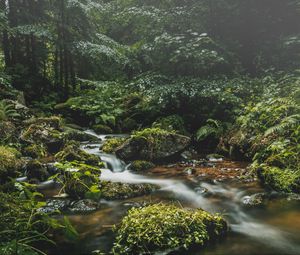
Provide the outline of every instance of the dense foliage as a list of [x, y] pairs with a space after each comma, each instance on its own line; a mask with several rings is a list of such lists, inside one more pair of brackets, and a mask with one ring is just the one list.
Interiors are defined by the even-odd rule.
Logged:
[[[45, 254], [48, 244], [53, 244], [52, 233], [62, 228], [67, 236], [76, 237], [76, 231], [65, 217], [64, 225], [53, 219], [49, 213], [42, 213], [46, 200], [36, 190], [36, 185], [55, 182], [60, 188], [59, 196], [69, 196], [71, 203], [81, 201], [98, 204], [99, 199], [122, 199], [150, 193], [158, 187], [151, 185], [105, 182], [99, 177], [104, 165], [99, 157], [83, 151], [81, 142], [102, 143], [101, 139], [82, 130], [92, 129], [99, 134], [127, 133], [129, 138], [108, 138], [99, 149], [106, 153], [114, 153], [129, 164], [129, 171], [146, 171], [163, 162], [178, 160], [181, 153], [186, 157], [211, 153], [211, 158], [229, 158], [249, 161], [249, 170], [256, 174], [265, 186], [276, 191], [300, 193], [300, 69], [300, 0], [167, 0], [0, 0], [0, 254]], [[226, 225], [220, 217], [211, 215], [201, 210], [187, 210], [171, 205], [158, 204], [130, 210], [119, 226], [113, 251], [117, 254], [129, 254], [178, 248], [188, 249], [193, 244], [203, 245], [223, 232]]]

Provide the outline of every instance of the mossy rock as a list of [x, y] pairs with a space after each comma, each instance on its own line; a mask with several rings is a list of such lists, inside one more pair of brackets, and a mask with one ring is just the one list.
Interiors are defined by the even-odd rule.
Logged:
[[114, 153], [118, 147], [122, 145], [125, 141], [127, 139], [123, 138], [111, 138], [107, 140], [106, 140], [103, 144], [102, 148], [101, 148], [103, 152], [108, 153]]
[[97, 125], [93, 125], [92, 128], [96, 133], [101, 134], [112, 134], [113, 132], [112, 128], [108, 127], [110, 126], [99, 124], [95, 124]]
[[148, 128], [143, 130], [136, 132], [132, 135], [130, 139], [127, 139], [123, 145], [117, 148], [116, 153], [118, 157], [126, 161], [141, 160], [154, 161], [152, 162], [168, 160], [175, 157], [185, 150], [190, 144], [191, 138], [177, 134], [174, 132], [172, 132], [158, 128]]
[[72, 198], [77, 199], [87, 198], [94, 199], [92, 198], [100, 199], [100, 190], [99, 190], [101, 170], [97, 167], [78, 162], [74, 161], [75, 162], [68, 162], [58, 163], [55, 165], [62, 175], [62, 181], [64, 185], [63, 188], [66, 193]]
[[102, 198], [110, 200], [114, 200], [131, 198], [149, 194], [159, 188], [158, 186], [151, 184], [128, 184], [124, 183], [106, 182], [101, 182], [101, 193]]
[[146, 171], [150, 169], [155, 167], [155, 163], [154, 165], [152, 162], [140, 160], [136, 160], [131, 163], [131, 170], [139, 172], [144, 171]]
[[47, 150], [43, 144], [31, 144], [23, 149], [23, 154], [26, 156], [33, 158], [38, 158], [36, 159], [42, 158], [47, 156]]
[[21, 159], [21, 154], [15, 149], [10, 147], [4, 146], [0, 146], [0, 184], [3, 184], [9, 180], [9, 178], [13, 178], [17, 176], [17, 174], [21, 169], [23, 165], [23, 161]]
[[37, 160], [32, 160], [28, 162], [26, 166], [26, 174], [29, 180], [32, 180], [45, 181], [49, 178], [49, 174], [46, 167], [39, 161]]
[[25, 121], [24, 120], [24, 124], [28, 126], [22, 133], [20, 138], [23, 141], [30, 144], [44, 144], [50, 152], [57, 152], [62, 147], [63, 143], [63, 133], [60, 124], [60, 119], [57, 117], [53, 117], [51, 118], [36, 118]]
[[227, 224], [220, 216], [211, 214], [200, 209], [186, 209], [173, 205], [155, 204], [140, 208], [134, 208], [129, 211], [127, 216], [124, 217], [120, 225], [115, 227], [117, 234], [113, 249], [113, 254], [152, 254], [156, 252], [161, 252], [169, 250], [181, 249], [186, 250], [195, 245], [203, 246], [225, 234], [227, 230]]
[[73, 141], [69, 141], [65, 146], [62, 151], [58, 152], [55, 156], [55, 160], [63, 162], [64, 161], [76, 161], [83, 162], [89, 165], [98, 166], [101, 162], [100, 158], [98, 156], [90, 154], [81, 149], [80, 148], [80, 143]]
[[66, 141], [73, 140], [82, 142], [85, 141], [97, 141], [100, 140], [96, 137], [92, 135], [86, 133], [80, 130], [67, 127], [65, 127], [64, 130], [63, 136]]
[[45, 125], [54, 129], [61, 130], [61, 123], [62, 121], [60, 117], [56, 116], [51, 116], [53, 117], [47, 117], [33, 118], [23, 121], [24, 124], [28, 126], [31, 125]]
[[282, 169], [277, 167], [264, 165], [262, 165], [257, 168], [258, 175], [264, 184], [272, 188], [277, 191], [290, 192], [300, 193], [300, 171], [293, 171], [289, 169]]

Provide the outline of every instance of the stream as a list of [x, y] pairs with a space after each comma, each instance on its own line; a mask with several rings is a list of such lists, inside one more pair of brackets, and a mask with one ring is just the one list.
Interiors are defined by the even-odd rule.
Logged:
[[[129, 209], [133, 206], [149, 203], [165, 201], [172, 201], [186, 207], [201, 208], [213, 213], [221, 213], [228, 222], [231, 230], [227, 237], [218, 243], [200, 250], [193, 250], [186, 253], [193, 255], [242, 255], [250, 255], [288, 254], [295, 255], [300, 254], [300, 199], [290, 199], [284, 198], [263, 189], [257, 181], [249, 182], [243, 182], [234, 178], [229, 178], [222, 180], [204, 178], [191, 174], [184, 174], [171, 166], [165, 167], [159, 167], [142, 174], [133, 173], [128, 166], [114, 155], [102, 153], [99, 149], [104, 140], [113, 135], [98, 135], [89, 129], [87, 133], [96, 136], [101, 139], [102, 143], [83, 143], [82, 148], [88, 152], [99, 156], [105, 162], [106, 166], [101, 175], [101, 179], [114, 182], [135, 183], [149, 183], [158, 185], [160, 189], [149, 195], [118, 201], [101, 201], [100, 209], [92, 213], [68, 215], [71, 221], [80, 234], [80, 240], [74, 245], [59, 245], [59, 254], [70, 254], [74, 255], [89, 254], [95, 250], [99, 250], [107, 254], [113, 245], [113, 238], [112, 225], [119, 222]], [[254, 206], [245, 205], [243, 201], [249, 199], [251, 195], [267, 191], [268, 198], [262, 205]], [[237, 171], [245, 167], [245, 164], [237, 162], [224, 162]]]

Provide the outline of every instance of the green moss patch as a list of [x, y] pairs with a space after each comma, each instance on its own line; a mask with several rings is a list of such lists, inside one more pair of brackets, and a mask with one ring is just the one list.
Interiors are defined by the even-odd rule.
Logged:
[[133, 161], [131, 165], [131, 169], [134, 171], [140, 172], [141, 171], [145, 171], [155, 167], [155, 166], [152, 162], [140, 160], [135, 160], [137, 161]]
[[124, 199], [129, 198], [145, 195], [150, 193], [158, 189], [158, 186], [151, 184], [129, 184], [123, 183], [105, 182], [101, 182], [101, 190], [102, 198], [110, 200]]
[[20, 158], [20, 153], [16, 150], [12, 148], [5, 146], [0, 146], [0, 184], [2, 184], [9, 180], [9, 178], [14, 177], [16, 177], [18, 171], [20, 171], [22, 166], [22, 161]]
[[116, 149], [124, 143], [126, 139], [124, 138], [112, 138], [107, 140], [106, 140], [103, 145], [102, 147], [102, 151], [106, 153], [114, 153]]
[[258, 172], [264, 183], [269, 186], [278, 191], [290, 192], [294, 192], [299, 193], [300, 191], [300, 170], [296, 171], [293, 171], [289, 169], [281, 169], [277, 167], [263, 166], [261, 166], [258, 170]]
[[79, 143], [74, 141], [70, 141], [70, 142], [66, 144], [62, 151], [58, 152], [55, 156], [56, 160], [61, 161], [70, 161], [68, 162], [74, 161], [78, 161], [83, 162], [89, 165], [98, 166], [102, 163], [101, 162], [100, 158], [95, 155], [90, 154], [80, 149], [80, 145]]
[[134, 208], [129, 211], [127, 216], [124, 217], [120, 225], [115, 227], [117, 235], [113, 250], [114, 254], [151, 254], [157, 251], [173, 250], [179, 248], [187, 249], [194, 245], [202, 246], [222, 235], [227, 232], [227, 224], [220, 216], [210, 214], [200, 209], [194, 210], [179, 208], [175, 205], [155, 204], [141, 208]]

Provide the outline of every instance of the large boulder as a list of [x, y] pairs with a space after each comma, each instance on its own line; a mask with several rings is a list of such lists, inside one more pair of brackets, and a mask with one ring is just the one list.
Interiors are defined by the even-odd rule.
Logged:
[[128, 211], [128, 215], [124, 217], [119, 225], [113, 229], [117, 232], [112, 254], [170, 254], [176, 250], [176, 254], [189, 254], [187, 250], [192, 247], [196, 248], [200, 248], [220, 238], [225, 235], [228, 229], [227, 224], [220, 216], [211, 214], [200, 209], [187, 209], [173, 205], [165, 205], [161, 203], [155, 204], [140, 208], [134, 208]]
[[35, 118], [24, 121], [24, 125], [28, 127], [21, 133], [21, 140], [27, 143], [32, 144], [44, 144], [50, 152], [56, 152], [60, 149], [63, 144], [63, 135], [62, 130], [60, 124], [60, 118], [56, 117], [51, 117], [49, 118]]
[[191, 139], [188, 137], [164, 130], [157, 128], [150, 128], [136, 133], [122, 145], [116, 149], [116, 155], [120, 158], [126, 161], [138, 160], [159, 161], [167, 160], [173, 158], [181, 153], [189, 146]]

